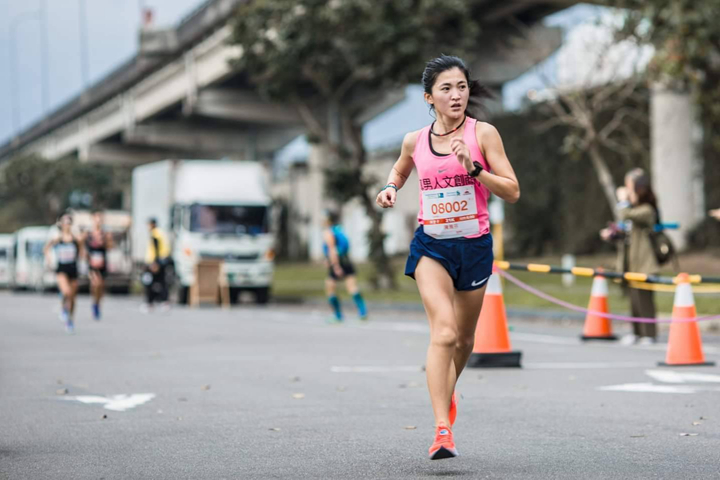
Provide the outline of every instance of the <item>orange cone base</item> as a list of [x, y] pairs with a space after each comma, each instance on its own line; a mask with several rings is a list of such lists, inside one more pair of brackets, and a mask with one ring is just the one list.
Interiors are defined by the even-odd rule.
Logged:
[[472, 353], [468, 361], [467, 366], [473, 368], [521, 368], [521, 358], [522, 352], [518, 351], [509, 351], [511, 352], [491, 353]]
[[606, 341], [615, 341], [618, 339], [617, 336], [613, 335], [601, 336], [593, 336], [581, 335], [580, 338], [583, 341], [603, 340]]
[[658, 366], [669, 367], [681, 367], [688, 366], [686, 367], [705, 366], [715, 366], [716, 364], [715, 362], [711, 362], [691, 363], [685, 363], [671, 364], [664, 362], [658, 362], [657, 364]]

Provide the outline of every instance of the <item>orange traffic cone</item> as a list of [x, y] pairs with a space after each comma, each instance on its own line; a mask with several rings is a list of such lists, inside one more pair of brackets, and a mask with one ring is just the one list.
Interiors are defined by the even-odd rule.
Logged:
[[492, 274], [488, 281], [487, 289], [475, 334], [474, 348], [468, 362], [468, 366], [478, 368], [503, 367], [521, 367], [521, 351], [511, 351], [510, 341], [507, 324], [507, 319], [500, 280], [497, 274]]
[[678, 276], [678, 284], [676, 288], [672, 316], [672, 320], [681, 320], [671, 323], [666, 357], [666, 361], [657, 363], [662, 366], [713, 366], [715, 362], [706, 362], [702, 348], [702, 341], [697, 321], [686, 321], [697, 317], [695, 304], [688, 274], [683, 273]]
[[606, 278], [598, 275], [594, 277], [591, 293], [591, 296], [588, 308], [589, 312], [586, 316], [583, 332], [580, 338], [584, 341], [591, 340], [617, 340], [616, 336], [612, 334], [611, 320], [590, 312], [608, 313], [609, 312], [608, 303], [608, 286]]

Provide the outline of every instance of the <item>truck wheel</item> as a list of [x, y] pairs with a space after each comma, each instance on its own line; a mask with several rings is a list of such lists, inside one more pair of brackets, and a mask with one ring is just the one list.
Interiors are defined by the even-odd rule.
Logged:
[[266, 304], [269, 302], [270, 294], [270, 287], [265, 287], [263, 288], [258, 288], [254, 290], [255, 295], [255, 299], [257, 304]]
[[180, 286], [178, 290], [178, 304], [181, 305], [186, 305], [188, 304], [189, 292], [189, 287], [185, 286]]
[[117, 286], [110, 289], [110, 293], [114, 294], [123, 295], [129, 295], [131, 289], [130, 285], [124, 285], [122, 286]]
[[233, 305], [238, 304], [240, 299], [240, 289], [236, 287], [232, 287], [229, 289], [230, 297], [230, 303]]

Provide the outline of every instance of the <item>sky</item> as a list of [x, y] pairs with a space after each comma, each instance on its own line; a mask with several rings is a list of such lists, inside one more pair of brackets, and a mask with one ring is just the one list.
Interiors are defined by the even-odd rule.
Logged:
[[[48, 45], [48, 106], [51, 111], [80, 93], [83, 87], [83, 77], [81, 65], [80, 6], [84, 3], [87, 19], [87, 46], [90, 83], [96, 81], [135, 54], [137, 47], [141, 4], [154, 9], [156, 26], [173, 25], [204, 2], [200, 0], [44, 0], [46, 6]], [[21, 128], [25, 128], [42, 117], [41, 22], [32, 13], [38, 11], [42, 4], [42, 0], [0, 0], [0, 94], [0, 144], [4, 144], [15, 131], [12, 99], [16, 94]], [[10, 66], [12, 49], [16, 52], [16, 67]], [[13, 75], [18, 88], [13, 88]]]
[[[80, 93], [84, 87], [81, 63], [81, 46], [79, 22], [80, 6], [85, 4], [88, 29], [87, 38], [90, 85], [136, 54], [141, 4], [154, 9], [156, 26], [173, 26], [205, 1], [201, 0], [44, 0], [47, 10], [49, 50], [48, 55], [48, 75], [49, 111], [53, 110]], [[0, 68], [0, 144], [5, 143], [16, 130], [13, 105], [19, 105], [20, 129], [26, 128], [43, 116], [40, 22], [30, 14], [39, 10], [43, 0], [0, 0], [0, 64], [9, 68]], [[405, 132], [420, 128], [431, 121], [420, 87], [411, 85], [406, 89], [406, 99], [366, 125], [364, 135], [369, 150], [398, 144]], [[529, 90], [545, 88], [534, 69], [504, 86], [503, 101], [506, 109], [512, 110], [518, 108]], [[598, 7], [579, 5], [545, 19], [545, 25], [563, 27], [566, 34], [579, 25], [598, 15]], [[303, 139], [298, 139], [278, 154], [283, 163], [304, 157], [307, 149]], [[557, 55], [553, 55], [541, 68], [554, 72], [557, 68]], [[16, 69], [10, 65], [12, 48], [16, 53]], [[13, 74], [17, 87], [13, 88]]]

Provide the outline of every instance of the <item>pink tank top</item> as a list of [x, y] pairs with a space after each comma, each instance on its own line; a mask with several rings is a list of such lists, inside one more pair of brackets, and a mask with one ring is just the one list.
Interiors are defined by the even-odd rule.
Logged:
[[[413, 154], [413, 160], [418, 173], [420, 185], [420, 207], [418, 215], [418, 223], [423, 224], [423, 191], [470, 185], [474, 186], [479, 226], [479, 233], [465, 238], [477, 238], [490, 232], [489, 225], [488, 200], [491, 192], [476, 179], [472, 178], [458, 160], [454, 153], [447, 155], [437, 155], [432, 151], [429, 138], [431, 126], [427, 126], [419, 133]], [[484, 169], [490, 170], [489, 165], [481, 152], [476, 135], [476, 119], [467, 116], [464, 127], [463, 139], [469, 150], [472, 160], [480, 162]]]

